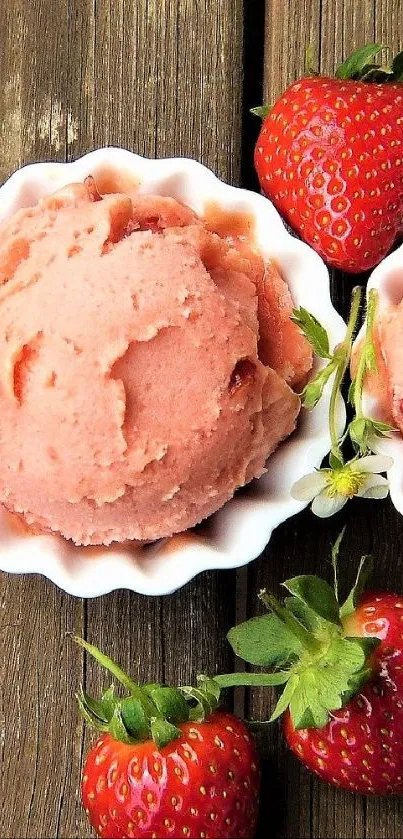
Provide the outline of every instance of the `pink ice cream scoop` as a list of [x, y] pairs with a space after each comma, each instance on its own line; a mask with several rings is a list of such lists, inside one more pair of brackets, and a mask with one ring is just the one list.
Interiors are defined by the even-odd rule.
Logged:
[[20, 211], [0, 229], [0, 502], [34, 526], [59, 533], [80, 545], [103, 544], [131, 539], [152, 540], [190, 528], [222, 506], [240, 486], [263, 473], [268, 456], [294, 428], [301, 402], [292, 389], [304, 379], [312, 363], [310, 350], [289, 317], [293, 305], [287, 287], [273, 267], [266, 271], [260, 257], [245, 242], [230, 240], [209, 230], [204, 220], [171, 198], [110, 193], [101, 198], [91, 182], [67, 187], [34, 207]]

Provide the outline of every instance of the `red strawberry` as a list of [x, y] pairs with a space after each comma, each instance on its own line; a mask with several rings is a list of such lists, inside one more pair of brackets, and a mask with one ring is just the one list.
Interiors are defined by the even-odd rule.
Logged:
[[198, 689], [185, 688], [175, 689], [159, 685], [146, 685], [140, 688], [109, 659], [84, 641], [76, 639], [125, 686], [128, 694], [125, 698], [118, 698], [111, 687], [99, 701], [91, 699], [82, 689], [77, 699], [85, 719], [103, 733], [88, 754], [83, 770], [82, 796], [87, 815], [97, 834], [107, 839], [183, 837], [213, 839], [253, 839], [257, 820], [260, 777], [256, 748], [246, 726], [231, 714], [215, 710], [220, 692], [213, 680], [203, 679]]
[[403, 794], [403, 641], [402, 637], [403, 617], [403, 598], [390, 594], [375, 594], [367, 593], [361, 600], [355, 612], [344, 620], [345, 633], [358, 637], [375, 636], [382, 640], [373, 655], [371, 677], [341, 711], [333, 711], [329, 722], [323, 730], [296, 730], [289, 713], [285, 715], [284, 724], [285, 736], [291, 748], [304, 763], [323, 779], [360, 793]]
[[[290, 594], [282, 605], [273, 597], [263, 592], [261, 598], [270, 611], [231, 630], [229, 638], [235, 652], [248, 662], [270, 667], [274, 672], [267, 674], [246, 674], [245, 683], [258, 685], [283, 684], [284, 688], [271, 719], [275, 719], [284, 713], [284, 731], [288, 744], [302, 762], [324, 780], [362, 794], [403, 795], [403, 598], [393, 594], [361, 594], [369, 570], [370, 558], [363, 557], [355, 586], [343, 606], [339, 605], [337, 579], [335, 574], [335, 589], [319, 578], [311, 576], [296, 577], [283, 583]], [[235, 677], [220, 676], [216, 679], [221, 686], [233, 684]], [[335, 568], [339, 540], [332, 554]], [[235, 680], [238, 685], [243, 683], [242, 677]]]
[[[331, 265], [349, 272], [359, 272], [372, 268], [387, 254], [403, 227], [403, 52], [396, 57], [391, 67], [381, 68], [371, 63], [383, 47], [377, 43], [360, 49], [338, 69], [335, 79], [312, 75], [292, 84], [278, 100], [264, 119], [255, 150], [255, 164], [261, 187], [290, 225]], [[257, 108], [255, 112], [264, 115], [268, 109]]]

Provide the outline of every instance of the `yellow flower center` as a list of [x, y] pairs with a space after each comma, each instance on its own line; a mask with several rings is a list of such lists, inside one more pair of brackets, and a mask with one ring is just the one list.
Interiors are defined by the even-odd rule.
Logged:
[[327, 479], [327, 492], [330, 498], [340, 495], [349, 499], [355, 496], [364, 483], [366, 477], [365, 473], [358, 473], [346, 468], [329, 472]]

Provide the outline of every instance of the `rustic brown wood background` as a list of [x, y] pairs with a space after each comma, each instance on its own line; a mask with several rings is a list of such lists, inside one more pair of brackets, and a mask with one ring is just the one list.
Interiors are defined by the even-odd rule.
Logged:
[[[24, 163], [44, 159], [69, 160], [99, 145], [118, 144], [151, 156], [188, 155], [201, 160], [227, 181], [256, 188], [251, 156], [258, 125], [246, 110], [264, 97], [271, 102], [304, 68], [304, 49], [310, 43], [316, 47], [319, 69], [330, 72], [351, 48], [375, 40], [403, 49], [403, 0], [254, 0], [0, 0], [0, 180]], [[342, 517], [322, 525], [307, 513], [279, 528], [263, 556], [246, 571], [205, 574], [174, 596], [153, 600], [122, 591], [88, 602], [70, 598], [44, 579], [0, 575], [1, 778], [0, 838], [91, 837], [79, 800], [80, 765], [89, 739], [75, 708], [74, 692], [80, 680], [94, 688], [101, 686], [99, 673], [65, 637], [72, 630], [107, 650], [141, 679], [187, 682], [200, 672], [234, 666], [224, 635], [236, 618], [256, 613], [256, 594], [264, 586], [276, 589], [281, 580], [295, 572], [326, 570], [329, 546], [341, 526]], [[273, 725], [262, 744], [266, 782], [259, 836], [327, 839], [331, 837], [403, 837], [403, 801], [362, 798], [328, 788], [303, 769], [285, 750], [279, 729]], [[356, 502], [344, 517], [349, 525], [343, 552], [346, 576], [350, 581], [359, 553], [373, 551], [378, 556], [377, 583], [402, 589], [403, 522], [388, 503]], [[254, 719], [267, 718], [273, 701], [269, 693], [256, 691], [251, 695], [236, 697], [237, 709]], [[334, 300], [344, 312], [352, 284], [349, 278], [333, 276]]]

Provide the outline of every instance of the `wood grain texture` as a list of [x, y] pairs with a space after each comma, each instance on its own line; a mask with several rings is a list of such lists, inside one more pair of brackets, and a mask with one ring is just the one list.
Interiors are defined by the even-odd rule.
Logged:
[[[191, 155], [203, 161], [225, 179], [238, 184], [241, 170], [245, 184], [254, 184], [251, 156], [254, 122], [242, 113], [244, 22], [249, 41], [245, 46], [245, 105], [257, 104], [263, 79], [267, 99], [272, 102], [290, 81], [303, 72], [305, 46], [314, 44], [321, 70], [330, 73], [350, 48], [375, 38], [401, 48], [403, 0], [146, 0], [9, 0], [0, 4], [0, 180], [22, 163], [47, 158], [67, 160], [101, 144], [119, 144], [149, 155]], [[0, 838], [91, 837], [78, 797], [80, 764], [91, 735], [83, 732], [72, 695], [80, 680], [97, 690], [103, 681], [98, 669], [84, 659], [65, 636], [69, 632], [81, 633], [113, 655], [138, 678], [188, 682], [199, 672], [232, 666], [224, 634], [234, 619], [257, 613], [256, 596], [263, 585], [276, 590], [281, 580], [296, 572], [325, 570], [330, 544], [341, 528], [341, 519], [320, 524], [307, 513], [279, 528], [262, 558], [247, 570], [204, 575], [180, 592], [163, 599], [146, 599], [124, 591], [86, 603], [64, 595], [44, 580], [0, 576], [0, 687], [1, 725]], [[260, 738], [269, 793], [263, 797], [260, 839], [274, 837], [325, 839], [333, 837], [381, 837], [391, 839], [403, 837], [403, 806], [401, 801], [364, 800], [329, 788], [312, 778], [284, 748], [279, 727], [273, 726]], [[353, 504], [343, 519], [349, 524], [343, 554], [347, 583], [351, 580], [360, 553], [374, 551], [378, 557], [378, 584], [391, 586], [402, 579], [403, 533], [401, 521], [390, 504]], [[274, 698], [257, 690], [247, 698], [246, 709], [251, 718], [267, 718]], [[332, 278], [335, 302], [346, 312], [352, 281], [338, 274]], [[239, 711], [245, 706], [242, 693], [236, 702]], [[265, 50], [264, 75], [262, 65], [263, 39]]]
[[[356, 47], [374, 40], [390, 44], [394, 51], [403, 48], [403, 7], [400, 0], [287, 0], [266, 0], [265, 52], [266, 56], [265, 91], [267, 101], [274, 101], [287, 84], [304, 71], [305, 47], [313, 43], [318, 60], [318, 69], [324, 73], [332, 73], [337, 65]], [[320, 523], [307, 512], [279, 528], [261, 559], [250, 567], [248, 578], [249, 614], [256, 614], [256, 595], [263, 586], [277, 591], [282, 580], [297, 573], [329, 572], [328, 560], [330, 546], [344, 523], [348, 525], [343, 550], [343, 568], [347, 586], [352, 580], [358, 558], [362, 553], [373, 552], [378, 559], [375, 582], [388, 588], [399, 586], [402, 578], [402, 521], [389, 502], [384, 504], [356, 502], [334, 520]], [[401, 799], [366, 799], [327, 787], [307, 772], [286, 752], [280, 731], [274, 726], [269, 729], [262, 745], [266, 757], [265, 774], [267, 778], [276, 777], [276, 792], [284, 806], [276, 808], [274, 836], [318, 839], [378, 837], [403, 837], [403, 805]], [[332, 296], [337, 307], [346, 316], [352, 287], [358, 281], [365, 282], [366, 277], [353, 278], [332, 272]], [[275, 698], [262, 691], [256, 691], [249, 697], [248, 712], [252, 719], [267, 719]], [[272, 817], [270, 804], [268, 800], [262, 814], [261, 838], [265, 836], [265, 826]]]
[[[240, 139], [242, 85], [243, 0], [195, 2], [188, 0], [40, 0], [11, 0], [0, 4], [0, 107], [1, 179], [22, 163], [42, 159], [71, 159], [99, 145], [118, 144], [151, 156], [189, 155], [199, 159], [228, 181], [239, 183], [241, 146]], [[92, 735], [85, 733], [75, 708], [74, 692], [80, 680], [97, 690], [105, 679], [91, 662], [83, 663], [82, 655], [66, 637], [66, 632], [84, 633], [90, 641], [104, 648], [141, 680], [190, 681], [199, 672], [232, 667], [225, 635], [235, 616], [235, 574], [205, 574], [181, 592], [164, 599], [148, 599], [123, 591], [86, 603], [61, 594], [43, 580], [0, 576], [1, 708], [2, 717], [0, 831], [1, 838], [91, 837], [78, 797], [80, 762]]]

